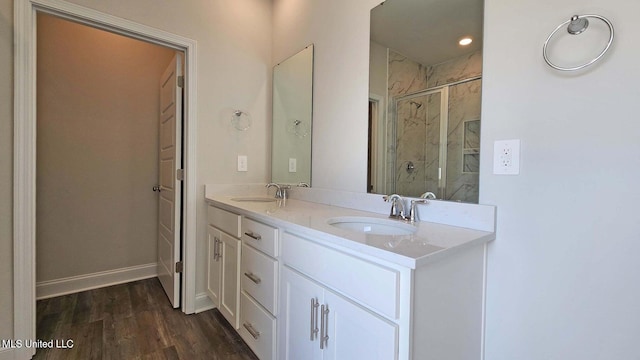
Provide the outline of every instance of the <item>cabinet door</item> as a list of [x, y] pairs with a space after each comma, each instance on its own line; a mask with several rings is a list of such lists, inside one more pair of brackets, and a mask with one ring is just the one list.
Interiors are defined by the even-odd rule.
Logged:
[[208, 265], [207, 284], [207, 294], [216, 307], [220, 308], [220, 295], [221, 273], [221, 261], [217, 255], [221, 246], [220, 245], [221, 232], [217, 229], [209, 225], [207, 229], [208, 241], [208, 252], [207, 261]]
[[301, 359], [314, 360], [323, 358], [319, 343], [319, 329], [320, 325], [319, 306], [322, 301], [323, 290], [320, 286], [303, 276], [287, 267], [283, 267], [281, 272], [280, 307], [278, 320], [279, 352], [279, 358], [287, 360], [297, 360]]
[[323, 320], [327, 329], [323, 335], [327, 335], [328, 339], [324, 342], [323, 359], [327, 360], [348, 359], [364, 359], [371, 360], [378, 359], [382, 360], [397, 359], [398, 355], [398, 330], [396, 325], [372, 313], [329, 290], [325, 290], [323, 306], [328, 311]]
[[238, 314], [239, 310], [240, 280], [240, 240], [230, 236], [221, 231], [221, 242], [220, 251], [222, 255], [221, 260], [221, 265], [220, 304], [219, 309], [222, 314], [236, 330], [239, 328], [239, 318]]

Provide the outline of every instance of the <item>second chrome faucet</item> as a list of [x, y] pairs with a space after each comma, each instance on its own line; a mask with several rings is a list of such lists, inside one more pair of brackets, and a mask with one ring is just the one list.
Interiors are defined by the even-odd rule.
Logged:
[[425, 204], [429, 202], [426, 198], [418, 199], [411, 199], [410, 204], [409, 215], [407, 216], [405, 212], [405, 206], [404, 199], [400, 195], [396, 194], [391, 195], [382, 197], [384, 200], [391, 203], [391, 208], [389, 217], [401, 220], [408, 221], [412, 223], [419, 221], [417, 209], [417, 204]]
[[287, 184], [268, 183], [267, 186], [266, 184], [267, 189], [271, 187], [276, 187], [276, 189], [275, 198], [280, 199], [287, 199], [288, 197], [288, 190], [291, 189], [291, 186]]

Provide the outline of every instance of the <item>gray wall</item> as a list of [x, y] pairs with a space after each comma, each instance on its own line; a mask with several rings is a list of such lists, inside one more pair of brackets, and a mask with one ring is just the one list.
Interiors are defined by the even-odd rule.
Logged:
[[38, 282], [94, 273], [156, 262], [158, 198], [151, 188], [158, 182], [158, 131], [160, 78], [176, 51], [60, 19], [52, 16], [40, 14], [38, 18], [37, 79], [38, 126], [37, 131], [37, 191], [36, 278]]

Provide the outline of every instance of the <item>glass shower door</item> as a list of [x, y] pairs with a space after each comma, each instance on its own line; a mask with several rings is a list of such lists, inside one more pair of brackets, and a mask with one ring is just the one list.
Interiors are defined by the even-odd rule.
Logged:
[[446, 168], [442, 164], [446, 164], [447, 104], [447, 88], [403, 97], [396, 100], [396, 119], [395, 184], [396, 192], [408, 196], [416, 197], [428, 191], [434, 192], [439, 200], [445, 196], [444, 187], [446, 176]]

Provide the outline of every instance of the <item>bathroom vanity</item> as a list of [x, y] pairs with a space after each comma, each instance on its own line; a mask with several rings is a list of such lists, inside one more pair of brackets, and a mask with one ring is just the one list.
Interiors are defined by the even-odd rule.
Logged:
[[[208, 291], [210, 298], [260, 359], [480, 359], [483, 324], [485, 244], [495, 238], [492, 221], [495, 208], [488, 206], [458, 204], [461, 218], [472, 219], [476, 211], [487, 223], [471, 228], [424, 221], [414, 225], [390, 219], [384, 214], [296, 199], [276, 200], [266, 196], [208, 195]], [[428, 219], [427, 207], [444, 206], [450, 220], [456, 217], [449, 205], [420, 204], [422, 217]], [[367, 196], [382, 203], [381, 197]], [[311, 194], [314, 190], [304, 189]]]

